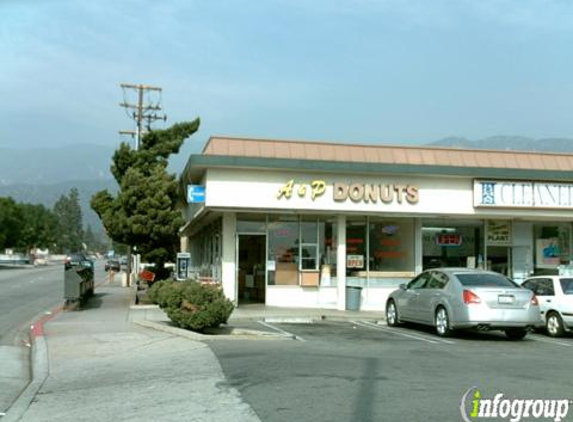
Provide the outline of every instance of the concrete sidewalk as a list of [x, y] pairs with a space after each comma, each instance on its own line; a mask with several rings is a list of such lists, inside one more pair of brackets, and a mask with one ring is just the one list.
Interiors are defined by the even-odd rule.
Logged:
[[[180, 421], [185, 420], [219, 422], [228, 421], [247, 422], [260, 420], [250, 406], [242, 400], [238, 391], [227, 385], [218, 361], [205, 340], [213, 338], [172, 327], [163, 311], [154, 306], [133, 306], [135, 292], [117, 282], [96, 287], [96, 293], [80, 311], [57, 312], [50, 320], [35, 325], [32, 362], [33, 374], [32, 381], [3, 417], [1, 422], [95, 421]], [[229, 327], [244, 321], [268, 320], [273, 321], [332, 319], [380, 319], [380, 313], [345, 312], [322, 310], [269, 308], [260, 306], [245, 306], [235, 310], [229, 322]], [[230, 330], [228, 338], [248, 338], [285, 340], [284, 334], [252, 333], [248, 330]]]

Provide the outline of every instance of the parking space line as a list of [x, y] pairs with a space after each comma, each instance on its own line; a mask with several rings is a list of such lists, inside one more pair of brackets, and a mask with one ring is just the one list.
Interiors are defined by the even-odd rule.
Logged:
[[540, 336], [532, 334], [531, 333], [528, 337], [535, 341], [538, 341], [546, 343], [558, 345], [566, 347], [573, 347], [573, 344], [571, 344], [552, 339], [547, 338]]
[[286, 331], [282, 329], [264, 321], [258, 321], [258, 323], [266, 327], [276, 331], [286, 336], [289, 336], [296, 340], [304, 342], [306, 341], [301, 337], [292, 333]]
[[353, 323], [360, 326], [367, 328], [377, 329], [388, 333], [397, 335], [409, 338], [427, 342], [433, 344], [455, 344], [454, 341], [447, 340], [439, 338], [429, 338], [423, 335], [407, 333], [403, 332], [400, 328], [396, 328], [384, 327], [378, 324], [367, 321], [350, 321]]

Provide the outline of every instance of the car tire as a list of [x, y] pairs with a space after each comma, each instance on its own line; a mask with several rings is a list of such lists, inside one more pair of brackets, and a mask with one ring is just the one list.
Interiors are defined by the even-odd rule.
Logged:
[[443, 306], [439, 306], [436, 311], [435, 316], [435, 322], [436, 334], [440, 337], [447, 337], [451, 335], [452, 331], [450, 327], [450, 323], [449, 316], [447, 310]]
[[521, 340], [525, 338], [527, 334], [527, 330], [526, 329], [518, 328], [514, 328], [510, 329], [504, 330], [507, 337], [511, 340]]
[[564, 332], [564, 327], [563, 322], [560, 316], [557, 312], [550, 312], [546, 318], [546, 328], [547, 334], [551, 337], [559, 337], [563, 336]]
[[387, 325], [391, 327], [395, 327], [399, 325], [399, 320], [398, 311], [394, 301], [392, 300], [391, 300], [387, 302], [386, 311], [386, 317]]

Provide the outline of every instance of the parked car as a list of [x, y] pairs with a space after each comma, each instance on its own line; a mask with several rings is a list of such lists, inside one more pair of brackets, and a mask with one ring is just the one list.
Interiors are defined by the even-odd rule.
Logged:
[[573, 277], [569, 276], [537, 276], [526, 279], [522, 284], [522, 286], [533, 291], [539, 300], [540, 314], [545, 326], [548, 335], [552, 337], [561, 337], [567, 331], [573, 331]]
[[107, 260], [104, 266], [105, 271], [109, 271], [112, 270], [116, 272], [119, 272], [121, 268], [120, 262], [118, 260], [112, 259], [108, 259], [110, 260]]
[[80, 266], [93, 267], [93, 262], [87, 258], [85, 254], [81, 252], [76, 252], [67, 255], [64, 263], [66, 269], [76, 266]]
[[523, 339], [529, 331], [541, 325], [538, 300], [532, 291], [518, 285], [502, 274], [489, 271], [463, 268], [438, 268], [424, 271], [408, 283], [391, 293], [387, 301], [386, 308], [387, 325], [394, 326], [406, 321], [434, 326], [438, 336], [449, 336], [455, 329], [503, 330], [509, 339]]

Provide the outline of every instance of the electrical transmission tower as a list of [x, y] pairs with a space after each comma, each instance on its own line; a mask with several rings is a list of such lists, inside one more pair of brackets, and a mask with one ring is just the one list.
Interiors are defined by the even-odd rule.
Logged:
[[[120, 105], [125, 108], [127, 115], [136, 122], [136, 131], [124, 130], [118, 132], [123, 135], [129, 135], [135, 138], [135, 149], [138, 150], [143, 136], [147, 131], [151, 130], [151, 124], [157, 120], [162, 120], [166, 121], [166, 114], [158, 114], [162, 109], [160, 104], [161, 98], [162, 88], [147, 85], [121, 84], [124, 100]], [[135, 90], [137, 94], [137, 104], [127, 102], [126, 90]], [[152, 103], [150, 94], [157, 94], [159, 99]], [[144, 127], [144, 121], [146, 124]]]

